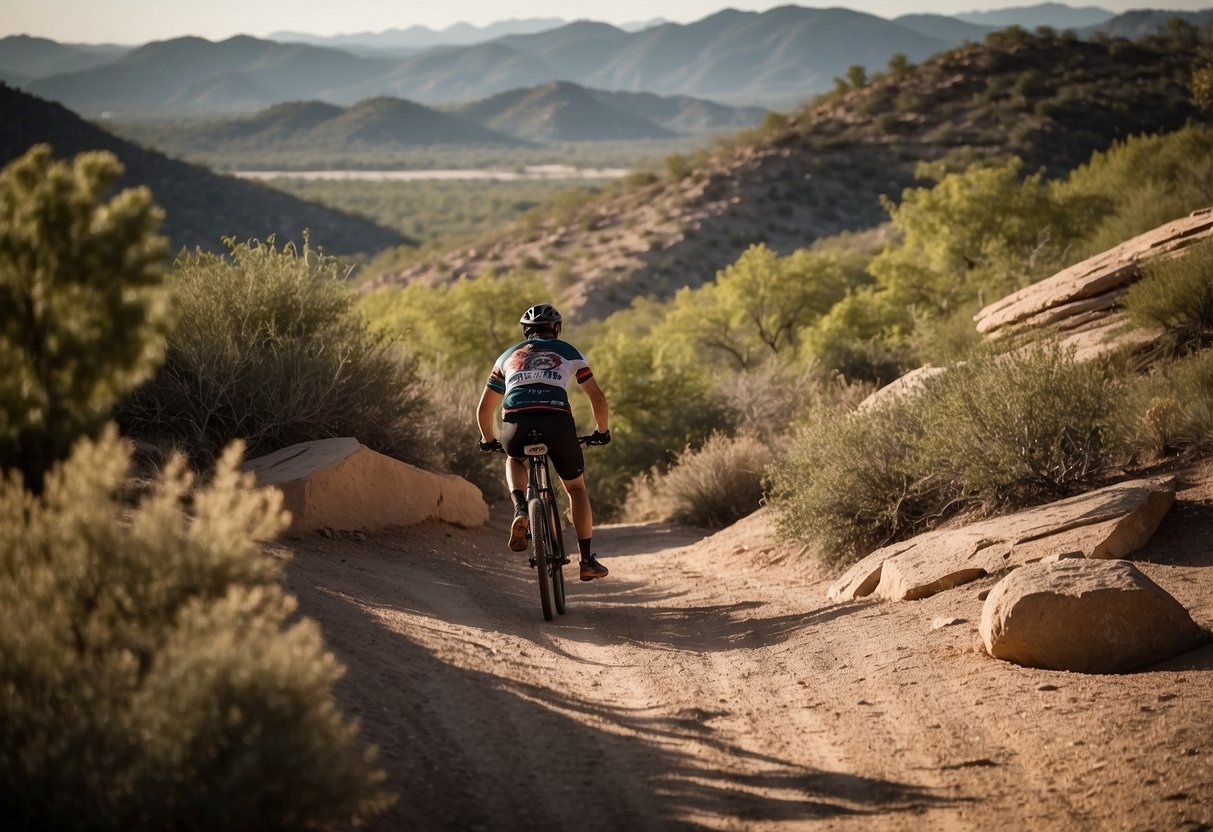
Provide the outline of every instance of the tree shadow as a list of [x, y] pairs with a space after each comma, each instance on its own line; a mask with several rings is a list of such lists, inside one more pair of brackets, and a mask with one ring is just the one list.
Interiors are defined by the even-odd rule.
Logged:
[[[922, 812], [964, 801], [917, 785], [810, 768], [741, 747], [712, 727], [718, 712], [696, 708], [672, 714], [655, 707], [631, 708], [581, 700], [542, 685], [452, 663], [384, 622], [384, 617], [407, 609], [432, 619], [437, 630], [449, 621], [428, 614], [430, 594], [450, 591], [467, 595], [465, 607], [444, 598], [443, 613], [455, 608], [472, 633], [484, 631], [485, 645], [451, 643], [452, 649], [491, 649], [492, 627], [498, 624], [550, 651], [555, 646], [545, 633], [574, 637], [589, 625], [600, 635], [624, 623], [632, 634], [649, 631], [644, 643], [678, 650], [691, 643], [687, 628], [717, 628], [709, 643], [723, 648], [738, 641], [770, 644], [800, 626], [786, 617], [764, 621], [755, 615], [762, 607], [749, 601], [681, 610], [664, 604], [662, 594], [637, 584], [618, 587], [596, 599], [592, 608], [546, 625], [540, 620], [531, 571], [516, 561], [489, 560], [471, 565], [441, 555], [432, 579], [403, 587], [361, 561], [393, 556], [375, 549], [336, 562], [321, 548], [300, 547], [287, 570], [287, 586], [300, 600], [300, 612], [321, 622], [327, 643], [348, 670], [336, 690], [342, 709], [361, 720], [363, 738], [381, 749], [380, 760], [399, 801], [371, 827], [376, 830], [537, 828], [630, 829], [702, 829], [709, 818], [734, 821], [807, 820], [891, 812]], [[737, 765], [722, 771], [695, 751], [713, 748]], [[842, 607], [816, 614], [818, 622], [853, 608]], [[496, 604], [493, 617], [483, 610], [489, 602]]]

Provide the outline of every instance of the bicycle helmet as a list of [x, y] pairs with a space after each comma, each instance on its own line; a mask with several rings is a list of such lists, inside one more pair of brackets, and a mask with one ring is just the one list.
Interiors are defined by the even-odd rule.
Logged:
[[524, 327], [552, 327], [562, 323], [562, 316], [551, 304], [538, 304], [527, 309], [518, 322]]

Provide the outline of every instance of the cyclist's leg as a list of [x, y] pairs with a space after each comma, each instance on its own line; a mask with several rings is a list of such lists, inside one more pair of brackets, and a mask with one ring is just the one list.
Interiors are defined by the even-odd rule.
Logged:
[[588, 539], [592, 537], [593, 528], [592, 511], [585, 482], [585, 476], [581, 475], [572, 480], [561, 480], [569, 499], [574, 528], [579, 539]]
[[511, 523], [507, 546], [513, 551], [519, 552], [526, 551], [528, 534], [530, 530], [525, 498], [529, 477], [526, 459], [522, 451], [529, 426], [525, 418], [503, 421], [501, 433], [501, 442], [507, 454], [506, 471], [506, 478], [514, 506], [514, 517]]

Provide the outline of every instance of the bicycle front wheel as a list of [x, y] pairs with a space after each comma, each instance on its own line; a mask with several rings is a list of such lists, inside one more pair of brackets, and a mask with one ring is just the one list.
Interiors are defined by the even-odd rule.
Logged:
[[543, 500], [539, 496], [528, 501], [528, 511], [536, 569], [539, 586], [541, 605], [544, 619], [550, 621], [554, 615], [553, 591], [549, 564], [552, 556], [549, 533], [548, 521]]

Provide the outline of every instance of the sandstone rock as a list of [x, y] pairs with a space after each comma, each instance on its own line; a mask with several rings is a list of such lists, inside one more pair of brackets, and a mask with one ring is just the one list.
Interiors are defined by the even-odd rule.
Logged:
[[334, 438], [298, 444], [246, 462], [243, 468], [255, 474], [258, 485], [275, 487], [284, 493], [284, 507], [292, 514], [288, 533], [301, 533], [324, 529], [374, 531], [392, 527], [413, 525], [432, 518], [464, 527], [484, 526], [488, 519], [488, 508], [479, 489], [456, 475], [431, 473], [366, 448], [353, 438]]
[[[1054, 323], [1070, 314], [1088, 313], [1097, 308], [1110, 309], [1119, 298], [1118, 292], [1141, 276], [1140, 266], [1143, 261], [1172, 254], [1190, 245], [1213, 235], [1213, 208], [1207, 208], [1154, 229], [1014, 293], [982, 309], [974, 318], [979, 332], [989, 334], [1015, 327]], [[1114, 293], [1110, 300], [1094, 300], [1105, 293]]]
[[923, 386], [928, 380], [936, 377], [946, 372], [946, 368], [925, 365], [909, 372], [890, 383], [873, 392], [857, 406], [857, 411], [863, 411], [905, 396], [912, 396], [922, 390]]
[[828, 598], [838, 602], [872, 595], [889, 600], [918, 600], [997, 571], [1038, 561], [1074, 558], [1122, 558], [1147, 542], [1174, 500], [1175, 486], [1172, 477], [1129, 481], [1010, 515], [985, 520], [958, 529], [936, 530], [877, 550], [854, 565], [828, 588]]
[[984, 604], [979, 630], [987, 652], [997, 658], [1030, 667], [1091, 673], [1120, 673], [1160, 662], [1196, 646], [1202, 634], [1182, 605], [1127, 561], [1068, 560], [1050, 564], [1036, 564], [1016, 570], [994, 587]]

